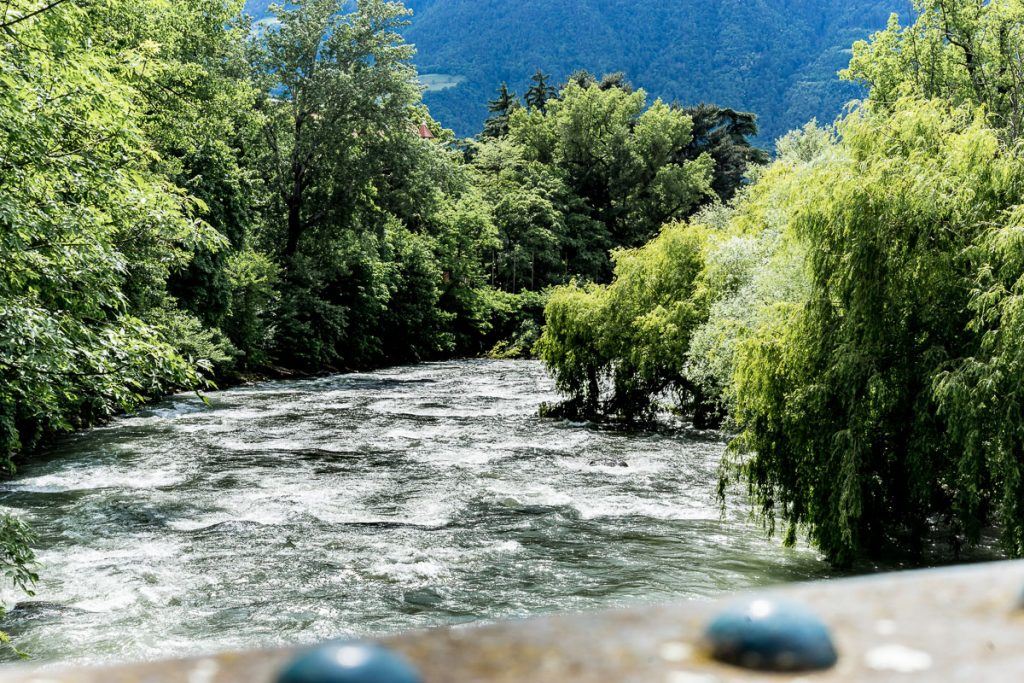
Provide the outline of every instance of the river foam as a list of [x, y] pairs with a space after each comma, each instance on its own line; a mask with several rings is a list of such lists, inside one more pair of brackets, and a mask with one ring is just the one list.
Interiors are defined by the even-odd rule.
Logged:
[[[184, 395], [71, 439], [0, 488], [0, 505], [26, 518], [40, 533], [41, 580], [35, 600], [48, 608], [14, 610], [7, 626], [21, 647], [43, 661], [105, 662], [317, 640], [522, 616], [548, 611], [594, 609], [634, 602], [693, 598], [771, 583], [826, 576], [827, 568], [807, 549], [785, 550], [748, 522], [744, 508], [721, 508], [715, 494], [723, 443], [716, 435], [679, 431], [640, 435], [538, 418], [540, 403], [556, 400], [551, 380], [536, 362], [462, 361], [300, 381], [270, 382], [211, 394], [208, 403]], [[25, 598], [8, 589], [1, 596], [9, 607]]]

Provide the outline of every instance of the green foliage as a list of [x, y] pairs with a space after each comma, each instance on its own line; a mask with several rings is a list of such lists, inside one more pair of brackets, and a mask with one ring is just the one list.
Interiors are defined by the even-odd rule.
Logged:
[[449, 330], [452, 337], [451, 353], [463, 355], [478, 355], [488, 349], [488, 336], [491, 331], [488, 297], [489, 290], [483, 286], [486, 279], [485, 258], [500, 245], [489, 206], [479, 188], [470, 185], [461, 195], [446, 203], [439, 215], [435, 249], [442, 274], [442, 284], [438, 307], [450, 314]]
[[697, 159], [703, 154], [708, 154], [714, 162], [714, 176], [710, 186], [722, 201], [729, 201], [743, 185], [750, 167], [765, 164], [769, 159], [768, 154], [750, 144], [749, 140], [758, 134], [757, 119], [755, 115], [707, 104], [702, 104], [696, 107], [685, 108], [683, 112], [693, 120], [692, 140], [683, 153], [684, 158], [692, 160]]
[[573, 82], [542, 108], [520, 109], [511, 115], [507, 139], [487, 142], [475, 148], [474, 165], [491, 208], [501, 246], [492, 255], [491, 284], [515, 292], [525, 289], [536, 291], [575, 277], [604, 282], [611, 276], [610, 249], [637, 246], [654, 236], [664, 222], [686, 215], [709, 196], [713, 159], [703, 152], [689, 159], [692, 122], [683, 112], [658, 102], [648, 107], [645, 94], [617, 87], [583, 86]]
[[[435, 142], [422, 140], [410, 130], [428, 115], [420, 108], [410, 50], [397, 35], [408, 13], [399, 3], [365, 0], [349, 12], [340, 0], [315, 0], [290, 9], [277, 8], [278, 27], [264, 32], [252, 47], [252, 65], [260, 85], [261, 130], [253, 146], [261, 151], [254, 163], [273, 198], [257, 236], [280, 272], [278, 301], [269, 290], [271, 280], [265, 278], [258, 305], [266, 307], [273, 299], [277, 316], [270, 353], [277, 362], [314, 370], [326, 367], [363, 367], [389, 361], [419, 360], [451, 351], [474, 319], [473, 300], [463, 289], [475, 287], [481, 272], [468, 265], [479, 257], [474, 238], [460, 231], [477, 228], [459, 196], [468, 190], [456, 157]], [[256, 340], [266, 338], [268, 323], [245, 333]]]
[[959, 0], [916, 0], [917, 21], [905, 27], [893, 15], [886, 30], [856, 44], [849, 68], [843, 74], [846, 79], [865, 82], [870, 87], [870, 97], [875, 106], [891, 106], [906, 94], [928, 99], [935, 98], [957, 105], [962, 104], [985, 105], [996, 127], [1013, 139], [1024, 137], [1024, 80], [1021, 69], [1021, 46], [1024, 41], [1024, 4], [1018, 0], [969, 1]]
[[700, 282], [710, 305], [708, 318], [695, 333], [688, 353], [687, 374], [709, 399], [719, 402], [723, 409], [734, 406], [736, 398], [734, 381], [739, 348], [752, 331], [788, 315], [792, 307], [800, 307], [809, 297], [809, 275], [805, 264], [807, 247], [787, 230], [799, 202], [800, 185], [792, 181], [793, 174], [808, 164], [821, 160], [830, 152], [835, 140], [831, 133], [812, 123], [779, 140], [776, 163], [758, 172], [756, 181], [729, 205], [716, 205], [702, 212], [694, 220], [707, 226], [718, 235], [713, 249], [709, 249]]
[[987, 522], [994, 522], [1002, 529], [1004, 545], [1013, 556], [1024, 556], [1024, 493], [1022, 473], [1022, 405], [1021, 368], [1022, 330], [1020, 278], [1024, 268], [1024, 248], [1020, 236], [1024, 223], [1024, 205], [1018, 203], [986, 228], [969, 254], [983, 265], [972, 282], [969, 331], [976, 335], [977, 347], [971, 355], [959, 360], [937, 376], [933, 385], [940, 414], [947, 422], [952, 441], [961, 449], [956, 464], [957, 486], [950, 499], [958, 523], [970, 540], [976, 540]]
[[262, 367], [269, 363], [275, 332], [275, 319], [279, 298], [279, 294], [276, 288], [279, 280], [279, 268], [269, 257], [262, 253], [250, 250], [243, 250], [231, 254], [223, 264], [228, 294], [227, 313], [224, 319], [223, 329], [242, 354], [241, 365], [250, 369]]
[[394, 270], [388, 279], [388, 304], [378, 322], [383, 356], [376, 362], [415, 362], [435, 358], [453, 350], [455, 341], [448, 327], [453, 315], [439, 306], [443, 283], [443, 274], [435, 254], [436, 245], [432, 238], [409, 231], [399, 224], [391, 224], [387, 233], [387, 256]]
[[509, 131], [509, 123], [511, 115], [521, 107], [517, 95], [509, 90], [506, 83], [502, 83], [496, 98], [488, 102], [489, 117], [484, 123], [481, 137], [495, 139], [505, 137]]
[[546, 328], [537, 346], [540, 356], [552, 371], [559, 389], [570, 397], [560, 412], [576, 417], [612, 416], [632, 421], [650, 417], [658, 397], [665, 391], [672, 391], [679, 406], [693, 407], [704, 415], [705, 403], [698, 387], [688, 380], [685, 363], [691, 335], [707, 314], [698, 284], [709, 236], [703, 226], [678, 223], [667, 226], [657, 238], [641, 249], [615, 252], [615, 279], [609, 286], [588, 286], [572, 285], [555, 290], [546, 308]]
[[798, 172], [801, 207], [790, 219], [791, 234], [809, 247], [810, 290], [805, 302], [788, 305], [787, 314], [766, 322], [741, 344], [736, 372], [736, 419], [742, 431], [737, 445], [752, 455], [742, 467], [766, 513], [807, 528], [813, 540], [834, 560], [842, 564], [895, 547], [921, 550], [930, 520], [943, 517], [975, 542], [986, 514], [977, 500], [991, 484], [1001, 488], [998, 473], [964, 468], [969, 462], [958, 436], [979, 426], [953, 420], [935, 392], [940, 379], [977, 351], [978, 337], [970, 330], [970, 292], [980, 264], [970, 257], [972, 245], [1021, 198], [1024, 165], [1018, 156], [1004, 154], [996, 133], [968, 110], [951, 110], [941, 104], [905, 100], [891, 104], [891, 112], [866, 110], [849, 117], [841, 127], [842, 141], [833, 155]]
[[6, 514], [0, 521], [0, 564], [4, 577], [10, 581], [13, 586], [30, 595], [34, 594], [32, 588], [39, 578], [35, 572], [36, 560], [34, 553], [31, 549], [31, 545], [35, 540], [35, 535], [26, 524]]
[[[490, 249], [489, 279], [491, 286], [517, 293], [563, 284], [575, 277], [588, 281], [607, 282], [612, 273], [611, 249], [639, 246], [657, 234], [664, 223], [690, 215], [695, 208], [715, 197], [715, 186], [727, 197], [737, 190], [749, 168], [764, 161], [764, 155], [751, 146], [748, 138], [756, 133], [755, 116], [707, 105], [688, 111], [656, 102], [649, 106], [644, 91], [633, 91], [620, 73], [598, 80], [583, 72], [555, 96], [533, 93], [529, 109], [508, 105], [509, 93], [503, 91], [502, 133], [470, 146], [475, 184], [480, 188], [498, 238]], [[692, 114], [699, 117], [699, 138], [694, 138]], [[544, 74], [538, 72], [536, 88], [546, 88]]]
[[10, 470], [17, 451], [36, 446], [43, 437], [102, 419], [177, 387], [201, 387], [200, 364], [187, 361], [169, 342], [171, 335], [150, 315], [164, 305], [166, 281], [173, 270], [187, 264], [194, 249], [218, 249], [222, 243], [212, 228], [194, 217], [203, 207], [156, 170], [161, 158], [146, 136], [146, 118], [140, 111], [146, 66], [158, 51], [148, 39], [109, 30], [145, 13], [148, 5], [86, 8], [67, 3], [25, 19], [38, 4], [16, 2], [6, 7], [1, 20], [11, 26], [0, 47], [0, 144], [5, 160], [0, 167], [0, 228], [0, 461]]
[[[34, 595], [33, 587], [39, 579], [35, 571], [37, 564], [31, 545], [36, 537], [29, 527], [19, 520], [9, 515], [3, 515], [0, 519], [0, 570], [16, 589], [29, 595]], [[19, 650], [6, 632], [0, 631], [0, 646], [8, 648], [18, 657], [27, 658], [27, 654]], [[0, 607], [0, 620], [7, 611]]]
[[558, 90], [550, 85], [551, 76], [538, 69], [531, 79], [532, 83], [525, 96], [525, 100], [528, 107], [532, 109], [544, 111], [548, 102], [558, 96]]
[[[16, 454], [57, 433], [99, 421], [174, 389], [203, 387], [210, 377], [277, 364], [310, 371], [425, 359], [456, 353], [528, 354], [539, 334], [545, 288], [576, 276], [603, 281], [611, 275], [609, 249], [640, 246], [667, 221], [686, 215], [709, 194], [714, 156], [735, 180], [754, 120], [722, 110], [701, 110], [702, 139], [694, 141], [690, 116], [634, 90], [621, 74], [575, 82], [557, 94], [542, 71], [536, 72], [528, 112], [506, 88], [494, 105], [493, 138], [475, 148], [470, 166], [421, 104], [410, 48], [401, 38], [409, 11], [386, 0], [317, 0], [273, 9], [274, 19], [253, 32], [236, 3], [219, 0], [121, 0], [84, 6], [65, 2], [50, 7], [25, 1], [4, 10], [0, 143], [4, 151], [0, 299], [5, 314], [0, 331], [0, 451], [9, 470]], [[415, 133], [422, 122], [432, 134], [430, 141]]]
[[738, 434], [727, 476], [744, 480], [770, 527], [783, 521], [790, 542], [803, 530], [832, 561], [843, 565], [897, 550], [921, 554], [934, 524], [953, 530], [954, 545], [977, 542], [983, 529], [995, 522], [1004, 530], [1008, 552], [1021, 553], [1021, 443], [1019, 396], [1021, 325], [1017, 290], [1024, 265], [1019, 238], [1024, 192], [1024, 159], [980, 113], [939, 102], [905, 99], [852, 113], [833, 135], [812, 125], [780, 141], [778, 160], [730, 205], [708, 208], [685, 225], [672, 226], [644, 248], [617, 256], [616, 278], [609, 287], [573, 286], [555, 290], [547, 309], [547, 326], [538, 348], [568, 400], [561, 415], [648, 418], [660, 397], [675, 393], [675, 406], [705, 423], [725, 407]]
[[1024, 188], [1016, 73], [1020, 73], [1020, 2], [997, 2], [923, 2], [919, 21], [904, 30], [895, 20], [870, 43], [857, 44], [848, 75], [871, 85], [871, 101], [839, 126], [839, 141], [815, 156], [813, 138], [788, 141], [788, 152], [798, 161], [790, 178], [763, 179], [784, 193], [772, 203], [785, 219], [783, 243], [798, 244], [792, 272], [806, 272], [807, 293], [761, 290], [762, 314], [745, 322], [734, 358], [731, 395], [740, 432], [737, 466], [769, 520], [784, 520], [791, 541], [802, 527], [833, 561], [844, 564], [899, 549], [921, 555], [935, 525], [952, 532], [951, 552], [979, 540], [985, 526], [998, 524], [1010, 554], [1024, 553], [1017, 375], [1015, 371], [1015, 290], [1022, 270], [1017, 241]]
[[170, 300], [165, 306], [152, 309], [146, 312], [146, 322], [160, 331], [175, 353], [201, 369], [211, 371], [215, 374], [222, 374], [235, 365], [238, 351], [220, 329], [204, 325], [202, 321], [193, 315], [177, 308]]
[[586, 202], [589, 217], [603, 225], [611, 241], [605, 248], [639, 245], [654, 235], [663, 223], [683, 215], [711, 191], [708, 184], [713, 161], [705, 155], [694, 160], [677, 160], [677, 154], [692, 141], [692, 119], [659, 101], [648, 108], [644, 91], [629, 92], [620, 88], [581, 87], [573, 83], [566, 87], [558, 100], [549, 103], [546, 112], [522, 112], [513, 116], [510, 135], [524, 150], [524, 158], [555, 166], [571, 191]]
[[544, 313], [549, 293], [527, 290], [516, 294], [501, 290], [488, 288], [483, 291], [487, 317], [487, 332], [484, 337], [489, 356], [493, 358], [509, 359], [534, 357], [534, 348], [541, 334], [544, 322]]

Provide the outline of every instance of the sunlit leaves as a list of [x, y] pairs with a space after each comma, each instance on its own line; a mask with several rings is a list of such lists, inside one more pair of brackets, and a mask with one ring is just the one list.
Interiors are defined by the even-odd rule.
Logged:
[[564, 409], [576, 416], [594, 417], [604, 414], [632, 420], [647, 418], [660, 394], [668, 389], [679, 393], [681, 401], [699, 400], [685, 373], [686, 356], [693, 331], [707, 316], [703, 303], [697, 295], [697, 280], [703, 266], [708, 233], [699, 225], [671, 224], [656, 239], [641, 249], [615, 252], [615, 280], [609, 285], [584, 287], [574, 284], [555, 290], [546, 310], [546, 331], [537, 346], [541, 357], [552, 371], [559, 389], [571, 398]]
[[[812, 540], [834, 561], [846, 563], [896, 547], [921, 553], [931, 525], [939, 519], [950, 525], [958, 542], [976, 542], [992, 511], [992, 494], [1012, 500], [1019, 482], [1009, 433], [997, 438], [996, 424], [1018, 424], [1018, 414], [1003, 422], [999, 407], [1016, 405], [1009, 393], [1015, 382], [998, 367], [1012, 357], [985, 340], [993, 308], [1012, 316], [1013, 304], [978, 287], [983, 281], [1005, 292], [991, 277], [992, 224], [1004, 224], [1007, 209], [1024, 198], [1024, 164], [975, 111], [932, 102], [903, 99], [854, 113], [840, 126], [841, 140], [833, 151], [797, 168], [795, 176], [767, 176], [761, 181], [799, 187], [779, 208], [787, 211], [785, 233], [804, 245], [811, 289], [781, 317], [762, 318], [741, 344], [734, 378], [735, 418], [742, 431], [735, 445], [750, 456], [741, 466], [766, 514], [807, 529]], [[1022, 522], [1012, 504], [999, 521], [1011, 532]], [[972, 309], [988, 313], [986, 321], [972, 319]], [[988, 368], [976, 358], [988, 346]], [[1000, 378], [1011, 383], [993, 393]]]
[[200, 386], [199, 360], [180, 356], [159, 327], [143, 321], [149, 309], [164, 305], [166, 277], [189, 260], [194, 249], [218, 247], [219, 237], [195, 215], [206, 209], [158, 172], [160, 157], [147, 136], [136, 59], [155, 61], [160, 53], [156, 43], [111, 31], [134, 10], [130, 5], [91, 7], [65, 2], [22, 22], [0, 42], [0, 151], [0, 454], [7, 468], [12, 468], [14, 455], [52, 433], [78, 427], [133, 407], [173, 387]]
[[893, 16], [886, 30], [854, 46], [850, 67], [844, 74], [847, 78], [866, 82], [870, 87], [871, 100], [877, 105], [890, 105], [905, 95], [941, 99], [955, 105], [967, 103], [984, 106], [996, 127], [1013, 139], [1024, 135], [1024, 5], [1021, 0], [919, 0], [917, 4], [920, 14], [914, 23], [904, 27]]

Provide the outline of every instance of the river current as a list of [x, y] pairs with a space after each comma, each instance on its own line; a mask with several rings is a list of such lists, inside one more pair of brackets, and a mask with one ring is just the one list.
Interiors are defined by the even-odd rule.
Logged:
[[30, 522], [39, 535], [40, 582], [32, 599], [6, 589], [2, 596], [10, 611], [4, 626], [36, 661], [102, 662], [179, 656], [222, 649], [312, 642], [340, 636], [371, 636], [418, 628], [708, 596], [775, 583], [826, 577], [830, 570], [807, 548], [787, 550], [764, 536], [740, 502], [722, 509], [716, 497], [717, 468], [725, 448], [720, 435], [680, 432], [633, 434], [538, 418], [540, 402], [556, 400], [551, 379], [536, 362], [458, 361], [299, 381], [272, 382], [208, 394], [208, 405], [193, 395], [180, 396], [69, 439], [0, 488], [0, 506]]

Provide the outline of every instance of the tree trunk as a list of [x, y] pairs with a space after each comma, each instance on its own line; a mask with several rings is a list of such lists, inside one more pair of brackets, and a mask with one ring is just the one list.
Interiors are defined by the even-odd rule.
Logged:
[[306, 168], [300, 156], [300, 144], [305, 117], [305, 113], [297, 113], [294, 123], [295, 147], [292, 152], [290, 161], [291, 169], [291, 189], [286, 198], [286, 204], [288, 209], [287, 224], [287, 234], [285, 256], [289, 261], [297, 253], [304, 226], [302, 222], [302, 210]]
[[591, 416], [596, 415], [598, 411], [600, 391], [596, 368], [592, 366], [587, 366], [588, 388], [588, 395], [586, 401], [586, 408]]
[[293, 196], [288, 198], [287, 237], [285, 255], [290, 260], [297, 252], [302, 231], [301, 212], [301, 193], [299, 197]]

